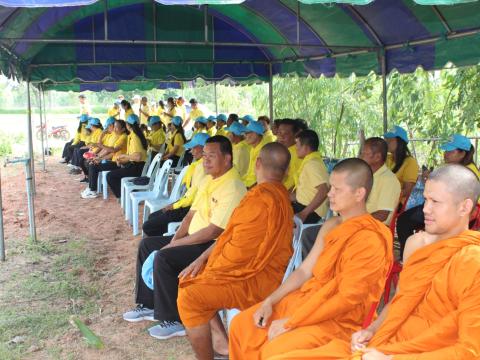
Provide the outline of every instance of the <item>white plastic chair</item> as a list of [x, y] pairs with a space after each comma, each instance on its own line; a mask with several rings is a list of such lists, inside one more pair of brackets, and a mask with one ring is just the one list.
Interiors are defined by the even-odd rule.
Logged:
[[136, 235], [139, 233], [138, 227], [139, 217], [139, 207], [140, 203], [147, 200], [156, 199], [160, 197], [166, 187], [168, 187], [168, 172], [171, 166], [172, 162], [171, 160], [167, 160], [160, 169], [157, 174], [153, 185], [152, 189], [148, 191], [139, 191], [130, 193], [130, 197], [127, 201], [126, 205], [127, 209], [127, 214], [129, 214], [129, 219], [133, 227], [133, 234]]
[[[126, 177], [121, 179], [121, 207], [124, 209], [125, 217], [128, 221], [129, 215], [127, 209], [127, 199], [129, 199], [129, 194], [134, 191], [150, 190], [154, 182], [156, 171], [162, 157], [162, 153], [158, 153], [155, 157], [150, 163], [145, 174], [142, 171], [142, 176], [146, 176], [149, 177], [149, 183], [145, 185], [136, 185], [130, 181], [136, 177]], [[144, 168], [145, 171], [145, 165]]]
[[169, 197], [162, 196], [156, 199], [150, 199], [145, 201], [143, 217], [143, 222], [145, 222], [150, 214], [165, 207], [166, 206], [175, 202], [181, 198], [184, 194], [185, 186], [181, 183], [184, 177], [189, 166], [183, 168], [179, 175], [176, 177], [174, 185]]
[[[150, 165], [153, 159], [152, 158], [152, 153], [149, 149], [147, 152], [147, 158], [144, 167], [143, 167], [141, 176], [146, 176], [147, 173], [150, 168]], [[121, 179], [121, 196], [120, 201], [121, 207], [123, 210], [124, 206], [124, 187], [127, 182], [136, 177], [125, 177]]]

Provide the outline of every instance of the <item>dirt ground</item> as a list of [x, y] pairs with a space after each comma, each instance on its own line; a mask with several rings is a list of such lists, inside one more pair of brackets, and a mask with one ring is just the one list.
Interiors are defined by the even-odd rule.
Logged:
[[[80, 237], [85, 239], [87, 248], [95, 255], [94, 270], [98, 275], [100, 294], [97, 305], [100, 310], [83, 321], [88, 321], [89, 327], [104, 341], [105, 349], [98, 350], [87, 347], [79, 332], [73, 327], [66, 330], [63, 336], [57, 336], [47, 339], [46, 347], [27, 355], [28, 359], [51, 359], [52, 355], [46, 350], [50, 345], [62, 349], [70, 354], [68, 358], [81, 359], [138, 359], [185, 360], [194, 359], [186, 338], [179, 338], [163, 341], [151, 338], [145, 330], [154, 323], [144, 322], [133, 324], [123, 321], [122, 313], [133, 306], [134, 273], [136, 250], [141, 236], [133, 237], [130, 228], [125, 221], [119, 203], [111, 195], [106, 202], [101, 198], [86, 200], [80, 198], [80, 192], [86, 186], [78, 182], [79, 176], [69, 175], [66, 166], [58, 163], [59, 158], [49, 158], [47, 164], [47, 172], [40, 171], [40, 165], [36, 165], [36, 189], [35, 206], [37, 232], [39, 239], [71, 239]], [[10, 166], [6, 169], [2, 167], [2, 190], [7, 258], [7, 262], [0, 265], [0, 272], [7, 272], [12, 263], [22, 261], [9, 245], [14, 243], [10, 239], [26, 239], [28, 235], [28, 215], [26, 203], [25, 178], [22, 165]], [[62, 350], [56, 358], [64, 358]]]

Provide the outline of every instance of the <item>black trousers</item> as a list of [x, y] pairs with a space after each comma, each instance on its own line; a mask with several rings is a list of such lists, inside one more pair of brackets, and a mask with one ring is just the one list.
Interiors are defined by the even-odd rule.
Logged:
[[181, 222], [188, 212], [191, 207], [185, 207], [187, 208], [182, 208], [165, 211], [161, 210], [154, 212], [149, 215], [148, 220], [144, 222], [143, 227], [143, 232], [148, 236], [161, 236], [168, 231], [168, 224], [172, 222]]
[[320, 232], [321, 225], [316, 225], [318, 226], [313, 226], [306, 229], [302, 232], [301, 240], [302, 244], [302, 256], [304, 260], [311, 250], [316, 240], [319, 230]]
[[64, 161], [70, 162], [72, 159], [74, 150], [77, 148], [79, 148], [85, 145], [86, 144], [82, 141], [75, 145], [72, 145], [73, 141], [73, 139], [65, 144], [62, 154], [62, 158], [66, 160]]
[[99, 174], [99, 172], [104, 171], [109, 171], [119, 169], [119, 168], [116, 163], [111, 161], [107, 161], [106, 163], [94, 164], [89, 164], [88, 173], [89, 182], [89, 186], [90, 190], [95, 191], [97, 191], [97, 182]]
[[[146, 307], [154, 310], [154, 318], [157, 320], [176, 321], [180, 322], [180, 318], [177, 307], [178, 285], [178, 274], [196, 259], [209, 247], [213, 244], [213, 241], [201, 244], [174, 247], [163, 250], [161, 249], [171, 241], [172, 236], [159, 237], [149, 237], [142, 239], [139, 245], [138, 251], [136, 273], [136, 304], [142, 304]], [[146, 286], [141, 276], [142, 265], [149, 255], [155, 250], [159, 250], [155, 257], [153, 271], [154, 289], [153, 291]]]
[[112, 191], [117, 198], [121, 198], [121, 179], [124, 177], [137, 177], [141, 175], [145, 162], [130, 162], [123, 167], [110, 171], [107, 175], [107, 181]]
[[423, 204], [412, 208], [402, 213], [397, 219], [396, 227], [398, 239], [400, 244], [400, 259], [403, 259], [403, 254], [406, 242], [409, 237], [414, 234], [414, 232], [423, 228], [424, 226], [424, 221]]
[[[306, 224], [312, 224], [316, 223], [321, 220], [321, 217], [315, 212], [311, 212], [307, 217], [304, 222]], [[302, 204], [295, 201], [294, 200], [291, 204], [294, 212], [296, 214], [302, 211], [306, 208], [306, 206]]]
[[72, 155], [71, 163], [76, 166], [81, 167], [82, 164], [84, 160], [83, 155], [85, 153], [89, 151], [89, 149], [87, 149], [75, 148], [73, 152], [73, 157]]

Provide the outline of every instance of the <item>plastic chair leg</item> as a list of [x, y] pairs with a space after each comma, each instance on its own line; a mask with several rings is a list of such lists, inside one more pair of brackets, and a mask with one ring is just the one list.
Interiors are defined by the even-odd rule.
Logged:
[[107, 200], [108, 196], [108, 188], [107, 175], [109, 171], [103, 171], [102, 174], [102, 185], [103, 191], [102, 189], [103, 195], [103, 199], [106, 200]]
[[132, 212], [132, 218], [131, 218], [133, 229], [133, 234], [134, 236], [138, 235], [139, 231], [138, 226], [139, 228], [139, 208], [140, 202], [135, 199], [130, 201], [131, 204], [130, 204]]
[[103, 171], [98, 173], [97, 182], [97, 193], [101, 193], [102, 192], [103, 182]]

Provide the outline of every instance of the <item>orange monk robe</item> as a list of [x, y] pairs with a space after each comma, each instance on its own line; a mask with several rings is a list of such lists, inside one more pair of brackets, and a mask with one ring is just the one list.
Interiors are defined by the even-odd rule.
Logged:
[[179, 312], [182, 322], [188, 329], [208, 323], [218, 310], [233, 308], [245, 309], [266, 297], [280, 285], [289, 260], [292, 254], [293, 214], [287, 190], [281, 183], [263, 183], [257, 185], [248, 192], [233, 213], [231, 219], [222, 235], [218, 238], [204, 270], [194, 278], [181, 281], [177, 301]]
[[[395, 360], [465, 360], [480, 359], [480, 233], [475, 231], [465, 231], [459, 236], [426, 246], [414, 252], [405, 264], [400, 278], [399, 291], [390, 304], [386, 318], [368, 345], [387, 355], [392, 355]], [[355, 360], [360, 359], [360, 355], [351, 356], [350, 342], [336, 340], [323, 347], [307, 351], [291, 352], [268, 360], [333, 359], [344, 359]]]
[[379, 300], [383, 291], [387, 275], [393, 261], [393, 239], [389, 229], [370, 215], [366, 214], [348, 220], [336, 227], [325, 236], [323, 249], [313, 270], [313, 276], [299, 289], [289, 294], [274, 306], [270, 321], [288, 318], [286, 325], [290, 330], [268, 342], [268, 327], [265, 329], [257, 328], [253, 322], [253, 314], [260, 305], [255, 306], [243, 312], [233, 319], [230, 331], [230, 360], [245, 359], [252, 360], [263, 359], [297, 349], [311, 349], [325, 344], [335, 338], [349, 339], [352, 333], [360, 329], [373, 304]]

